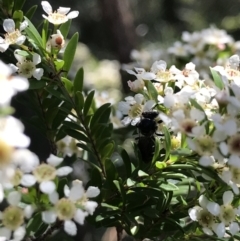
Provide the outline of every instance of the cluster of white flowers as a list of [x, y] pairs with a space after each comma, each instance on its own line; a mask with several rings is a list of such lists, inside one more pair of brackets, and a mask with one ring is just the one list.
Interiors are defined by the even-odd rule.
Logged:
[[[24, 30], [28, 25], [27, 19], [21, 23], [19, 30], [15, 28], [15, 23], [13, 19], [5, 19], [3, 22], [3, 27], [6, 32], [4, 38], [0, 37], [0, 51], [3, 52], [7, 51], [10, 45], [16, 45], [20, 48], [14, 51], [14, 55], [17, 60], [16, 65], [12, 64], [7, 65], [0, 61], [0, 67], [1, 71], [0, 78], [0, 203], [5, 199], [9, 205], [0, 212], [0, 240], [9, 240], [18, 241], [23, 240], [26, 234], [26, 225], [35, 213], [41, 213], [43, 222], [53, 225], [57, 219], [64, 222], [64, 230], [71, 235], [76, 235], [77, 231], [77, 227], [73, 220], [80, 224], [84, 224], [85, 217], [93, 214], [97, 206], [97, 202], [89, 200], [89, 198], [94, 198], [100, 193], [99, 188], [90, 186], [85, 192], [82, 181], [77, 180], [73, 180], [71, 189], [65, 184], [64, 191], [65, 197], [60, 197], [57, 192], [59, 178], [66, 176], [72, 172], [74, 168], [67, 166], [60, 166], [64, 158], [50, 154], [45, 163], [40, 163], [39, 158], [33, 153], [27, 149], [30, 143], [30, 139], [23, 133], [24, 129], [23, 124], [18, 120], [11, 116], [12, 110], [10, 103], [13, 96], [18, 92], [27, 90], [32, 77], [40, 81], [43, 75], [43, 68], [37, 68], [36, 65], [41, 64], [41, 55], [32, 51], [26, 51], [27, 47], [23, 45], [28, 36], [25, 36]], [[53, 12], [50, 4], [46, 1], [42, 1], [43, 10], [49, 15], [43, 17], [56, 26], [78, 16], [78, 10], [68, 13], [70, 9], [61, 7], [55, 12]], [[65, 41], [59, 29], [56, 33], [52, 34], [46, 44], [46, 56], [50, 53], [57, 53], [64, 47]], [[70, 155], [79, 151], [76, 147], [74, 140], [67, 140], [68, 144], [61, 151], [63, 156]], [[44, 201], [42, 204], [40, 199], [44, 197]]]
[[[182, 136], [185, 141], [185, 145], [191, 152], [197, 156], [200, 165], [213, 168], [218, 176], [233, 190], [234, 194], [239, 195], [240, 175], [240, 132], [239, 114], [240, 112], [240, 76], [239, 65], [240, 61], [239, 56], [233, 55], [228, 60], [225, 67], [217, 66], [211, 68], [214, 76], [214, 81], [200, 79], [199, 74], [195, 69], [195, 65], [191, 62], [187, 64], [183, 70], [178, 69], [173, 65], [168, 69], [165, 61], [162, 60], [154, 62], [149, 72], [142, 68], [135, 68], [135, 71], [129, 70], [127, 72], [136, 76], [136, 80], [129, 83], [130, 90], [138, 93], [133, 97], [129, 96], [119, 103], [118, 108], [124, 116], [122, 123], [125, 125], [129, 124], [136, 125], [141, 120], [143, 112], [154, 110], [159, 112], [159, 117], [164, 122], [159, 125], [158, 130], [161, 130], [163, 124], [167, 127], [172, 136], [173, 144], [172, 149], [177, 150], [176, 143], [180, 149], [181, 141], [175, 142]], [[240, 229], [236, 221], [236, 216], [240, 213], [238, 207], [235, 209], [230, 205], [233, 198], [233, 193], [229, 191], [224, 193], [222, 206], [212, 203], [206, 204], [206, 197], [201, 196], [200, 201], [201, 207], [191, 208], [190, 215], [193, 220], [197, 221], [202, 225], [204, 232], [210, 235], [214, 232], [220, 237], [225, 236], [225, 227], [229, 229], [233, 235]], [[153, 101], [149, 88], [149, 80], [158, 96]], [[209, 179], [204, 173], [203, 177]]]
[[202, 76], [208, 75], [209, 71], [208, 72], [208, 67], [214, 65], [217, 61], [223, 63], [224, 59], [220, 56], [221, 52], [225, 51], [225, 53], [228, 52], [228, 55], [224, 54], [225, 58], [230, 56], [240, 50], [240, 42], [238, 41], [235, 42], [233, 38], [224, 30], [218, 29], [216, 27], [212, 27], [198, 32], [198, 31], [191, 33], [187, 32], [183, 32], [181, 40], [176, 42], [168, 49], [168, 53], [175, 57], [177, 59], [187, 59], [192, 62], [196, 65], [199, 72]]
[[189, 216], [193, 221], [197, 221], [202, 226], [202, 230], [207, 234], [212, 236], [214, 231], [219, 238], [224, 237], [227, 229], [234, 236], [239, 230], [239, 225], [237, 221], [240, 214], [240, 206], [234, 207], [232, 203], [234, 196], [231, 191], [227, 191], [223, 193], [223, 204], [221, 205], [215, 202], [210, 201], [203, 195], [200, 196], [199, 201], [200, 206], [196, 206], [190, 209], [189, 210]]

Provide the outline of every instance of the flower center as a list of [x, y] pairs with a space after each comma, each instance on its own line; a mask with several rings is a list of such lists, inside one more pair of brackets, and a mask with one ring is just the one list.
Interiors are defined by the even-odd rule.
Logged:
[[10, 180], [10, 181], [14, 186], [18, 186], [20, 184], [23, 174], [21, 170], [20, 169], [16, 169], [14, 174]]
[[237, 134], [229, 138], [228, 142], [229, 150], [230, 148], [230, 153], [233, 154], [240, 155], [240, 134]]
[[204, 227], [210, 227], [212, 226], [214, 222], [214, 218], [212, 214], [206, 210], [201, 210], [199, 214], [199, 224]]
[[24, 215], [23, 211], [19, 208], [15, 206], [11, 206], [7, 208], [6, 208], [3, 213], [2, 220], [3, 225], [7, 228], [11, 230], [15, 230], [23, 224], [24, 220]]
[[10, 45], [11, 44], [12, 44], [16, 43], [17, 39], [21, 36], [21, 34], [19, 30], [15, 30], [15, 31], [8, 33], [5, 34], [5, 39], [6, 43]]
[[74, 204], [71, 200], [65, 198], [61, 198], [57, 203], [55, 207], [56, 209], [57, 215], [60, 220], [69, 220], [73, 218], [75, 214], [76, 210], [76, 208]]
[[135, 118], [141, 115], [143, 110], [143, 106], [140, 104], [135, 104], [130, 108], [129, 113], [128, 112], [130, 118]]
[[37, 181], [40, 182], [53, 180], [56, 176], [56, 169], [54, 167], [47, 164], [42, 164], [38, 166], [33, 172], [34, 175]]
[[231, 222], [235, 220], [235, 213], [233, 208], [232, 205], [222, 205], [221, 207], [221, 211], [219, 217], [219, 218], [223, 223], [224, 221], [224, 224], [228, 226]]
[[48, 18], [50, 22], [53, 22], [55, 24], [60, 24], [68, 21], [68, 17], [65, 15], [58, 12], [54, 12], [54, 13], [49, 14]]
[[17, 65], [19, 68], [18, 73], [23, 76], [27, 78], [28, 78], [32, 77], [33, 73], [36, 68], [36, 67], [32, 61], [25, 60], [23, 63], [18, 63]]
[[213, 150], [215, 147], [215, 143], [210, 136], [206, 135], [202, 136], [196, 139], [196, 141], [198, 145], [198, 150], [197, 150], [200, 155], [211, 155]]

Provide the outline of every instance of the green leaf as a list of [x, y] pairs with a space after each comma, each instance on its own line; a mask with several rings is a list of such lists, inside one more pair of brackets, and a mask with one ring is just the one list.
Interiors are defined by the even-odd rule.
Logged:
[[38, 6], [39, 5], [33, 5], [25, 14], [25, 18], [26, 16], [29, 20], [32, 19], [33, 15], [34, 15], [36, 10]]
[[114, 150], [115, 146], [113, 142], [110, 143], [108, 143], [100, 152], [100, 156], [101, 154], [102, 159], [110, 158]]
[[95, 186], [101, 188], [102, 186], [102, 174], [100, 170], [96, 168], [91, 168], [91, 177], [89, 183], [88, 181], [88, 186]]
[[24, 5], [26, 0], [15, 0], [14, 3], [14, 11], [19, 10], [21, 10]]
[[155, 148], [154, 155], [152, 161], [153, 163], [157, 161], [156, 160], [159, 158], [160, 148], [160, 139], [159, 138], [155, 138]]
[[48, 20], [45, 19], [43, 23], [42, 34], [42, 40], [44, 48], [45, 49], [46, 48], [46, 44], [48, 40], [48, 30], [49, 24]]
[[91, 106], [95, 92], [93, 89], [87, 96], [85, 102], [83, 112], [85, 116], [87, 115]]
[[71, 25], [71, 21], [72, 23], [71, 19], [66, 22], [62, 24], [61, 25], [59, 29], [64, 38], [65, 39], [66, 39], [69, 32]]
[[54, 64], [57, 71], [61, 71], [64, 65], [64, 61], [60, 59], [56, 59], [55, 61], [54, 59]]
[[189, 205], [187, 203], [181, 195], [176, 198], [179, 202], [180, 203], [184, 206], [185, 206]]
[[149, 175], [141, 170], [138, 171], [138, 176], [140, 177], [144, 177], [149, 176]]
[[42, 223], [42, 218], [41, 213], [38, 213], [36, 214], [32, 217], [28, 223], [26, 228], [27, 234], [30, 234], [31, 232], [35, 233], [39, 228], [43, 222]]
[[213, 78], [215, 84], [221, 91], [224, 87], [224, 84], [221, 77], [217, 71], [210, 67], [210, 68]]
[[122, 183], [117, 180], [113, 180], [113, 182], [121, 195], [123, 201], [125, 202], [126, 198], [126, 194], [123, 186]]
[[131, 161], [129, 156], [125, 149], [124, 149], [120, 147], [121, 148], [121, 152], [120, 152], [122, 159], [123, 160], [126, 172], [126, 176], [129, 177], [130, 177], [132, 172], [131, 167]]
[[90, 123], [91, 128], [93, 128], [95, 124], [100, 123], [107, 123], [109, 121], [109, 117], [111, 112], [110, 106], [112, 105], [109, 103], [107, 103], [101, 106], [101, 107], [97, 109], [93, 116], [91, 120], [91, 125]]
[[74, 59], [75, 54], [78, 42], [78, 33], [75, 33], [70, 40], [67, 45], [63, 55], [64, 64], [63, 68], [65, 72], [66, 70], [65, 76], [67, 76], [69, 70], [70, 70], [72, 63]]
[[119, 210], [119, 207], [115, 206], [105, 203], [101, 203], [101, 206], [104, 207], [114, 210]]
[[155, 87], [151, 81], [146, 81], [145, 84], [146, 82], [146, 87], [151, 98], [152, 99], [156, 101], [157, 103], [158, 101], [158, 93]]
[[163, 131], [165, 138], [165, 149], [166, 147], [165, 152], [166, 150], [164, 161], [168, 160], [169, 154], [170, 156], [171, 144], [171, 137], [169, 132], [167, 128], [165, 126], [163, 127]]
[[95, 152], [90, 148], [90, 146], [84, 143], [79, 142], [79, 143], [76, 144], [77, 146], [88, 152], [93, 153]]
[[162, 183], [160, 186], [160, 188], [166, 191], [172, 191], [179, 190], [179, 188], [175, 185], [171, 183]]
[[135, 181], [130, 178], [128, 178], [127, 181], [127, 186], [130, 187], [135, 185], [137, 183]]
[[73, 83], [74, 87], [73, 86], [74, 90], [74, 94], [75, 93], [78, 91], [82, 92], [83, 88], [84, 75], [84, 71], [83, 68], [80, 68], [77, 72], [74, 79]]
[[49, 86], [45, 88], [47, 91], [48, 92], [52, 95], [56, 97], [61, 100], [66, 101], [70, 103], [72, 102], [62, 94], [58, 88], [57, 90], [55, 89], [53, 88], [55, 87]]
[[139, 226], [135, 224], [131, 226], [130, 230], [132, 235], [135, 236], [139, 230]]
[[83, 109], [84, 105], [84, 97], [82, 93], [83, 92], [77, 91], [75, 94], [75, 104], [78, 111], [81, 111]]
[[64, 131], [64, 127], [62, 126], [61, 126], [57, 133], [55, 137], [55, 142], [56, 142], [62, 139], [67, 135]]
[[116, 169], [114, 165], [110, 159], [106, 159], [104, 163], [105, 170], [107, 177], [107, 181], [111, 183], [111, 181], [116, 180], [117, 178], [117, 173]]
[[73, 88], [73, 83], [68, 79], [64, 77], [61, 77], [61, 79], [66, 89], [69, 94], [70, 95], [71, 95]]
[[81, 125], [81, 124], [68, 121], [63, 121], [62, 125], [63, 123], [63, 127], [64, 125], [67, 129], [68, 128], [76, 130], [83, 131], [84, 133], [84, 129]]
[[87, 142], [88, 144], [89, 140], [87, 136], [84, 136], [86, 135], [82, 133], [72, 129], [68, 129], [68, 128], [63, 131], [67, 132], [65, 133], [79, 141]]
[[205, 114], [205, 112], [201, 105], [199, 105], [195, 99], [191, 99], [190, 97], [190, 103], [197, 109], [201, 111]]
[[[43, 49], [44, 48], [42, 40], [40, 35], [38, 31], [28, 18], [25, 16], [24, 18], [26, 19], [28, 23], [28, 27], [26, 28], [25, 29], [26, 34], [27, 32], [28, 38], [32, 39], [35, 44], [37, 44], [37, 46]], [[43, 52], [42, 55], [43, 56], [44, 56]], [[40, 50], [41, 52], [41, 49]]]
[[46, 82], [42, 80], [37, 81], [35, 80], [29, 80], [29, 89], [41, 89], [45, 87], [46, 86]]

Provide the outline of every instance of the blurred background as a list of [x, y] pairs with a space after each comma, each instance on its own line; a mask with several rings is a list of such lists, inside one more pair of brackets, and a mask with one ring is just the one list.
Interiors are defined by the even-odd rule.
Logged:
[[[240, 17], [239, 13], [240, 5], [240, 0], [213, 0], [209, 1], [189, 0], [100, 0], [82, 0], [78, 1], [56, 0], [51, 0], [50, 3], [55, 11], [60, 6], [66, 7], [71, 7], [71, 10], [78, 10], [79, 14], [78, 18], [73, 20], [70, 36], [77, 31], [80, 33], [80, 42], [77, 56], [76, 66], [73, 71], [80, 66], [84, 66], [86, 74], [86, 84], [89, 88], [93, 86], [100, 89], [104, 89], [113, 87], [126, 93], [130, 92], [126, 82], [133, 77], [121, 71], [123, 63], [138, 62], [148, 61], [150, 66], [156, 60], [162, 59], [167, 61], [166, 50], [176, 41], [181, 40], [183, 31], [193, 32], [212, 27], [225, 30], [236, 40], [240, 39]], [[35, 4], [40, 5], [33, 21], [38, 25], [43, 13], [40, 0], [26, 1], [26, 9]]]

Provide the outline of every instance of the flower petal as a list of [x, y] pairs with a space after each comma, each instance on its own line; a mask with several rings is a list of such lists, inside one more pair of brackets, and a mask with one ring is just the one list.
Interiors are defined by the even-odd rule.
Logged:
[[15, 191], [12, 192], [11, 191], [7, 197], [7, 200], [10, 205], [17, 206], [20, 202], [21, 198], [21, 194], [19, 192]]
[[40, 63], [41, 62], [41, 58], [39, 54], [35, 53], [34, 53], [32, 57], [32, 58], [34, 65], [36, 65]]
[[28, 187], [33, 186], [36, 182], [36, 181], [35, 177], [31, 174], [26, 174], [22, 177], [21, 182], [21, 184], [26, 187]]
[[75, 212], [74, 220], [81, 225], [85, 224], [84, 223], [85, 217], [89, 215], [88, 212], [86, 212], [80, 209], [77, 209], [76, 214]]
[[58, 157], [52, 154], [50, 154], [50, 155], [47, 159], [47, 163], [55, 167], [56, 166], [58, 166], [63, 160], [63, 158]]
[[3, 27], [6, 32], [10, 33], [14, 31], [15, 31], [15, 21], [14, 23], [13, 19], [5, 19], [3, 22]]
[[207, 205], [207, 210], [212, 214], [215, 216], [219, 215], [220, 211], [220, 207], [219, 204], [218, 204], [214, 202], [209, 202]]
[[20, 31], [24, 30], [28, 25], [28, 23], [26, 19], [25, 21], [23, 21], [20, 25]]
[[43, 212], [42, 213], [42, 221], [48, 224], [51, 224], [56, 222], [56, 219], [57, 217], [54, 211], [45, 211]]
[[26, 229], [25, 228], [21, 226], [22, 227], [19, 227], [14, 231], [13, 236], [14, 239], [12, 239], [18, 241], [23, 240], [24, 237], [26, 233]]
[[65, 232], [72, 236], [75, 236], [77, 233], [77, 228], [76, 224], [72, 221], [70, 220], [66, 220], [64, 223], [64, 228]]
[[52, 13], [53, 12], [52, 7], [48, 1], [42, 1], [41, 4], [44, 11], [48, 14]]
[[89, 187], [88, 188], [86, 192], [86, 194], [88, 198], [92, 198], [95, 197], [99, 195], [100, 191], [98, 187], [91, 186]]
[[42, 68], [39, 68], [35, 69], [33, 73], [33, 77], [37, 79], [38, 80], [40, 80], [43, 75], [44, 71]]
[[229, 226], [229, 230], [232, 235], [234, 235], [239, 231], [239, 227], [238, 223], [234, 222], [232, 222]]
[[225, 191], [223, 195], [223, 202], [226, 206], [226, 204], [231, 204], [232, 201], [234, 196], [232, 192], [233, 191]]
[[73, 168], [68, 166], [66, 166], [58, 168], [56, 172], [57, 176], [66, 176], [72, 172], [73, 170]]
[[67, 15], [68, 19], [72, 19], [78, 17], [79, 13], [79, 11], [72, 11], [68, 14]]
[[46, 194], [50, 194], [55, 191], [56, 187], [55, 183], [51, 181], [45, 181], [41, 183], [39, 187], [42, 192]]

